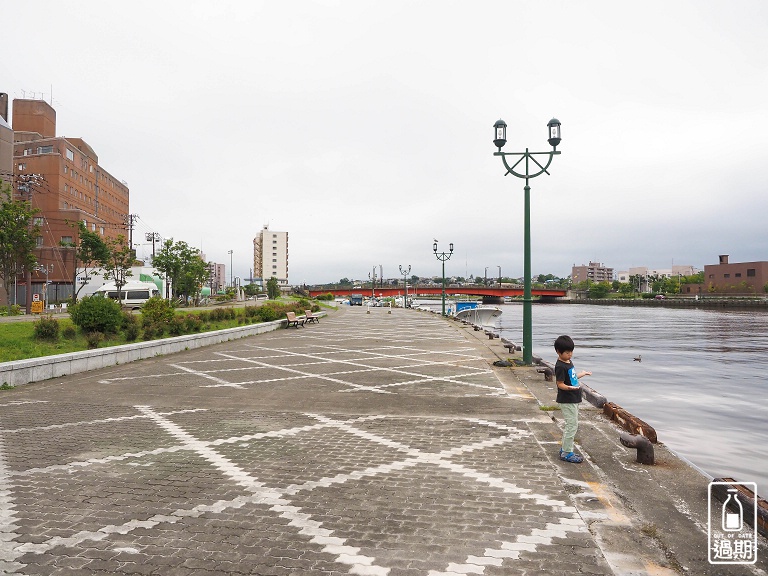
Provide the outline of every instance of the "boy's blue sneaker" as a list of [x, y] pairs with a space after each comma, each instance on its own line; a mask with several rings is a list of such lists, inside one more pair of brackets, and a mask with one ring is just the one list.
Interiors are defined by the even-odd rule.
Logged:
[[565, 453], [561, 450], [560, 459], [567, 462], [574, 463], [582, 463], [584, 458], [578, 455], [573, 452]]

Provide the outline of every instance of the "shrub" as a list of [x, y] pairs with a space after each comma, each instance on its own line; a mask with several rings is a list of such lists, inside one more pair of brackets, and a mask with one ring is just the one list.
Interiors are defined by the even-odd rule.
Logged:
[[186, 329], [185, 323], [183, 318], [178, 316], [174, 316], [168, 325], [168, 330], [170, 335], [175, 336], [181, 335], [185, 333]]
[[74, 324], [87, 334], [91, 332], [101, 332], [102, 334], [109, 334], [116, 333], [122, 322], [122, 311], [119, 303], [111, 299], [98, 296], [90, 296], [82, 299], [70, 308], [70, 316]]
[[202, 322], [200, 318], [197, 314], [188, 314], [183, 318], [184, 328], [185, 332], [189, 333], [194, 332], [199, 332], [202, 326]]
[[260, 319], [265, 322], [273, 321], [278, 319], [281, 315], [277, 310], [275, 305], [269, 304], [271, 305], [265, 304], [258, 308]]
[[58, 340], [59, 336], [59, 330], [60, 328], [58, 320], [49, 315], [47, 316], [41, 316], [40, 319], [34, 322], [34, 338], [41, 340], [45, 340], [54, 342]]
[[134, 342], [138, 337], [140, 332], [140, 328], [138, 322], [135, 322], [124, 327], [124, 332], [126, 341], [130, 342]]
[[99, 343], [105, 338], [104, 334], [98, 331], [92, 331], [86, 333], [86, 339], [87, 345], [89, 349], [93, 349], [98, 348]]
[[144, 325], [143, 330], [143, 339], [145, 341], [163, 337], [165, 331], [165, 327], [161, 324], [157, 323], [149, 323]]
[[330, 292], [326, 294], [321, 294], [315, 297], [316, 300], [323, 301], [330, 301], [334, 300], [334, 295]]
[[62, 337], [68, 340], [74, 340], [77, 336], [77, 332], [75, 326], [67, 325], [62, 331]]
[[149, 299], [141, 308], [142, 322], [145, 327], [150, 324], [154, 324], [167, 325], [171, 323], [175, 316], [173, 305], [168, 301], [158, 296]]

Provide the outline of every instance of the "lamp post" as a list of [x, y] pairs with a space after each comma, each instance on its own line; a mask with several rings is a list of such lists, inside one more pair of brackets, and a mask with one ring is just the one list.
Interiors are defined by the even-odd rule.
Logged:
[[408, 289], [407, 282], [407, 275], [411, 272], [411, 267], [409, 264], [406, 270], [403, 269], [402, 264], [399, 268], [400, 272], [404, 277], [405, 295], [404, 297], [403, 308], [407, 308]]
[[502, 286], [502, 281], [501, 266], [497, 266], [498, 270], [498, 276], [499, 288], [503, 287]]
[[487, 273], [488, 267], [485, 267], [484, 278], [484, 282], [483, 286], [486, 287], [487, 287]]
[[[524, 194], [524, 287], [523, 310], [523, 362], [527, 365], [532, 364], [532, 310], [531, 277], [530, 213], [530, 192], [529, 179], [545, 173], [549, 175], [548, 169], [555, 155], [562, 153], [556, 150], [556, 146], [561, 143], [561, 123], [553, 117], [548, 123], [548, 142], [552, 147], [552, 151], [546, 152], [530, 152], [528, 148], [523, 152], [501, 152], [502, 147], [506, 144], [506, 134], [507, 124], [501, 119], [494, 124], [494, 144], [498, 149], [494, 156], [500, 156], [506, 169], [505, 176], [508, 174], [525, 179]], [[507, 156], [520, 157], [511, 166], [507, 161]], [[537, 160], [536, 156], [546, 156], [545, 166]], [[524, 171], [517, 172], [518, 166], [523, 162]]]
[[371, 299], [375, 298], [375, 294], [376, 272], [376, 267], [374, 264], [372, 271], [372, 275], [370, 272], [369, 275], [369, 279], [371, 282], [371, 288], [372, 292]]
[[49, 282], [49, 272], [53, 272], [54, 267], [53, 263], [48, 265], [39, 265], [34, 269], [38, 272], [44, 273], [46, 278], [45, 283], [43, 295], [43, 302], [44, 310], [46, 310], [48, 306], [48, 302], [47, 293]]
[[433, 251], [437, 259], [442, 262], [442, 316], [446, 316], [445, 309], [445, 298], [446, 294], [445, 289], [445, 261], [449, 260], [452, 254], [453, 250], [453, 243], [449, 243], [449, 252], [438, 252], [438, 244], [436, 240], [433, 244]]
[[230, 286], [233, 286], [233, 250], [229, 250], [228, 253], [230, 256]]

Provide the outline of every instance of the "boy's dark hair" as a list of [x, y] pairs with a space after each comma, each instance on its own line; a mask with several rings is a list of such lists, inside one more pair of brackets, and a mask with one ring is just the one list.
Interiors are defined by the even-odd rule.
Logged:
[[575, 346], [574, 342], [570, 336], [566, 335], [561, 335], [556, 339], [554, 343], [554, 347], [557, 353], [573, 351]]

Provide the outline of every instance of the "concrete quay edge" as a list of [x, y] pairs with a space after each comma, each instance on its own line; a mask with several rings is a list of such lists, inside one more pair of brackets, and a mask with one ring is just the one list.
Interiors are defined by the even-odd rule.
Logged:
[[70, 353], [0, 363], [0, 383], [16, 386], [136, 361], [157, 356], [170, 354], [189, 349], [193, 349], [277, 330], [285, 325], [286, 320], [279, 320], [209, 332], [185, 335]]
[[[713, 566], [708, 563], [708, 486], [711, 478], [689, 461], [677, 455], [663, 443], [663, 429], [655, 447], [656, 463], [650, 466], [636, 462], [636, 451], [621, 444], [620, 435], [625, 431], [605, 416], [603, 410], [585, 402], [581, 404], [579, 428], [576, 439], [577, 450], [586, 457], [583, 464], [561, 466], [560, 476], [579, 512], [588, 521], [589, 527], [615, 574], [640, 574], [671, 575], [675, 574], [768, 575], [768, 539], [758, 534], [758, 560], [756, 565], [731, 565]], [[548, 450], [553, 461], [558, 461], [558, 449], [563, 422], [556, 407], [554, 382], [545, 382], [544, 374], [536, 372], [536, 367], [493, 367], [509, 394], [527, 392], [557, 427]], [[522, 359], [521, 353], [510, 354], [499, 339], [492, 339], [468, 326], [454, 323], [467, 337], [476, 339], [478, 348], [485, 349], [490, 365], [497, 359]]]

